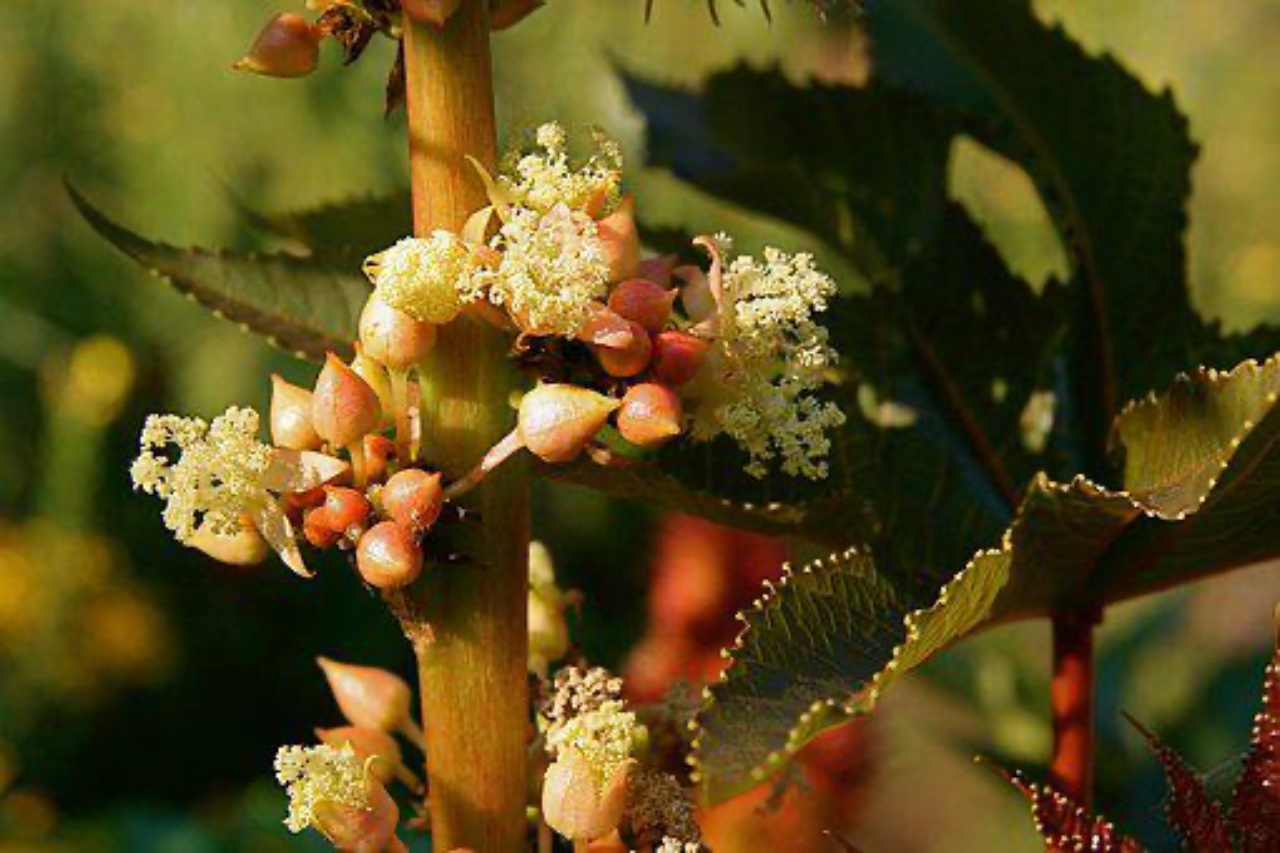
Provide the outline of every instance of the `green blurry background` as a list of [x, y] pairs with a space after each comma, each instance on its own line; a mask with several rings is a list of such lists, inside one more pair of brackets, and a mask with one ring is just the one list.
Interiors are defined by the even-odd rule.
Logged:
[[[174, 243], [259, 248], [242, 219], [242, 204], [278, 211], [404, 185], [402, 122], [382, 119], [381, 92], [392, 45], [378, 42], [355, 68], [342, 69], [329, 45], [322, 72], [303, 82], [266, 81], [228, 70], [268, 14], [302, 2], [250, 0], [7, 2], [0, 37], [0, 374], [0, 798], [0, 847], [156, 850], [275, 849], [316, 843], [290, 838], [280, 825], [284, 799], [269, 779], [273, 750], [337, 719], [311, 658], [320, 653], [409, 671], [408, 654], [380, 603], [364, 595], [336, 562], [314, 583], [302, 583], [274, 563], [250, 571], [221, 568], [170, 541], [152, 500], [130, 494], [126, 470], [142, 417], [158, 409], [211, 415], [236, 402], [265, 407], [271, 369], [303, 382], [311, 371], [195, 307], [123, 260], [80, 222], [67, 200], [64, 177], [131, 226]], [[1055, 0], [1037, 4], [1093, 50], [1112, 50], [1150, 86], [1172, 86], [1202, 145], [1188, 238], [1197, 305], [1235, 327], [1280, 316], [1280, 51], [1280, 4], [1270, 0]], [[740, 231], [748, 244], [785, 229], [724, 210], [659, 172], [641, 170], [640, 129], [612, 69], [689, 83], [732, 62], [781, 63], [790, 73], [856, 80], [866, 71], [860, 40], [848, 27], [821, 27], [807, 10], [775, 2], [775, 22], [725, 3], [723, 28], [713, 28], [700, 1], [658, 0], [654, 22], [642, 25], [642, 0], [552, 0], [547, 8], [496, 41], [498, 104], [503, 127], [514, 132], [554, 117], [570, 127], [599, 123], [624, 142], [646, 219]], [[1046, 627], [1002, 629], [944, 657], [887, 699], [871, 726], [875, 769], [851, 837], [868, 850], [1035, 850], [1039, 845], [1018, 800], [969, 759], [979, 751], [1032, 767], [1047, 753]], [[1247, 732], [1273, 630], [1270, 608], [1280, 594], [1278, 573], [1267, 566], [1112, 613], [1103, 634], [1101, 802], [1112, 818], [1157, 843], [1162, 790], [1158, 769], [1112, 711], [1121, 706], [1148, 723], [1226, 786]], [[540, 494], [541, 535], [551, 543], [566, 583], [586, 590], [588, 605], [575, 633], [591, 658], [616, 663], [643, 627], [645, 516], [574, 491]], [[1061, 265], [1060, 252], [1025, 178], [976, 146], [959, 144], [955, 192], [975, 209], [1016, 266], [1038, 279]]]

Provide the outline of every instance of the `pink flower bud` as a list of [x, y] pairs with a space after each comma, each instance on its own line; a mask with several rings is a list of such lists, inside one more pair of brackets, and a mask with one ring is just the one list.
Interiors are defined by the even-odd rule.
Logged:
[[643, 383], [631, 387], [624, 396], [617, 418], [618, 429], [623, 438], [635, 445], [646, 448], [659, 446], [681, 433], [683, 425], [683, 409], [679, 396], [671, 389], [658, 383]]
[[324, 672], [337, 704], [348, 721], [355, 726], [392, 732], [413, 724], [410, 716], [411, 694], [409, 686], [400, 678], [391, 672], [378, 668], [342, 663], [323, 657], [318, 657], [317, 662]]
[[676, 292], [644, 279], [629, 279], [616, 286], [609, 296], [608, 307], [622, 317], [637, 323], [649, 333], [656, 334], [663, 331], [669, 319]]
[[543, 782], [542, 799], [543, 818], [551, 828], [561, 835], [573, 841], [591, 841], [605, 837], [614, 831], [621, 819], [626, 802], [627, 780], [632, 762], [626, 763], [612, 773], [602, 786], [593, 768], [577, 750], [567, 748], [547, 769]]
[[320, 437], [334, 447], [349, 447], [380, 427], [382, 408], [375, 390], [354, 371], [333, 354], [328, 353], [324, 367], [317, 381], [313, 398], [313, 424]]
[[601, 303], [595, 303], [587, 320], [579, 331], [578, 340], [598, 346], [619, 349], [632, 345], [634, 336], [632, 323]]
[[228, 565], [244, 566], [260, 564], [264, 561], [270, 552], [269, 545], [253, 524], [246, 520], [237, 532], [231, 535], [213, 532], [206, 524], [201, 524], [187, 544], [201, 551], [215, 560]]
[[634, 217], [634, 202], [630, 196], [626, 196], [615, 211], [597, 223], [598, 235], [604, 246], [604, 253], [608, 264], [610, 281], [620, 281], [634, 277], [638, 269], [640, 250], [639, 236]]
[[632, 341], [624, 347], [593, 347], [597, 359], [605, 372], [614, 377], [624, 378], [637, 375], [647, 368], [651, 360], [652, 346], [649, 335], [639, 323], [631, 322]]
[[360, 538], [357, 550], [357, 567], [363, 579], [371, 585], [380, 589], [398, 589], [409, 585], [420, 575], [423, 567], [423, 552], [409, 529], [393, 521], [384, 521], [374, 526]]
[[273, 386], [270, 413], [270, 430], [273, 444], [279, 447], [297, 450], [317, 450], [322, 442], [313, 425], [312, 418], [313, 395], [311, 391], [288, 382], [277, 374], [271, 376]]
[[570, 461], [578, 456], [585, 447], [605, 425], [610, 415], [619, 405], [618, 401], [590, 390], [566, 384], [547, 384], [538, 386], [526, 394], [521, 401], [517, 431], [524, 445], [535, 455], [547, 462], [558, 463]]
[[383, 851], [401, 851], [406, 849], [394, 833], [399, 820], [399, 809], [380, 781], [370, 776], [366, 781], [369, 808], [360, 808], [332, 801], [319, 801], [315, 807], [315, 826], [337, 850], [353, 853], [379, 853]]
[[406, 469], [395, 474], [387, 482], [381, 492], [381, 499], [384, 510], [391, 519], [411, 531], [421, 534], [434, 525], [443, 507], [443, 492], [440, 473], [431, 473], [418, 469]]
[[436, 341], [436, 328], [433, 324], [417, 320], [389, 305], [375, 292], [368, 299], [362, 312], [359, 324], [359, 336], [364, 354], [393, 370], [407, 370], [422, 361]]
[[322, 36], [321, 31], [301, 16], [293, 13], [281, 13], [272, 18], [260, 32], [248, 53], [233, 65], [234, 69], [268, 76], [286, 78], [306, 76], [316, 69], [319, 59], [319, 47]]
[[683, 385], [695, 376], [702, 363], [710, 342], [681, 331], [666, 331], [656, 336], [653, 342], [654, 348], [652, 363], [654, 375], [665, 384], [673, 386]]
[[345, 726], [328, 729], [317, 728], [314, 733], [321, 742], [337, 748], [349, 743], [362, 762], [367, 762], [372, 756], [378, 759], [368, 764], [372, 773], [383, 783], [390, 782], [397, 774], [397, 769], [402, 763], [402, 752], [395, 738], [380, 729], [355, 726]]

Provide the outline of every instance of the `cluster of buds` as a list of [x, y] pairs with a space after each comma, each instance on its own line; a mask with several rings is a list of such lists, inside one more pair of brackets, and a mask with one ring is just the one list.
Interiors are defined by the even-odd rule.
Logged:
[[277, 779], [286, 788], [290, 802], [285, 824], [295, 834], [314, 827], [339, 850], [400, 852], [407, 850], [396, 834], [400, 813], [386, 786], [398, 780], [416, 795], [424, 790], [420, 781], [405, 764], [396, 733], [420, 749], [424, 746], [422, 732], [411, 717], [411, 690], [401, 678], [386, 670], [337, 662], [322, 657], [318, 659], [347, 725], [328, 729], [316, 728], [317, 746], [281, 746], [275, 760]]

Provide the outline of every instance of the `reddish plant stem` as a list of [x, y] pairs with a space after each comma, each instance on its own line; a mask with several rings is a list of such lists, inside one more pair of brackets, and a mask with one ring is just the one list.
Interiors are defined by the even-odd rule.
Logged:
[[1073, 612], [1054, 615], [1052, 622], [1053, 648], [1053, 669], [1050, 693], [1054, 740], [1053, 755], [1050, 766], [1050, 781], [1060, 791], [1088, 810], [1091, 806], [1094, 759], [1094, 678], [1093, 633], [1099, 617], [1093, 612]]

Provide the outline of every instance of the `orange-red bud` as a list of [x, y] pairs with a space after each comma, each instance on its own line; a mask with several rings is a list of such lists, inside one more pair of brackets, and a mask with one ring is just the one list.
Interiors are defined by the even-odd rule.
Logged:
[[417, 320], [389, 305], [375, 292], [368, 299], [362, 312], [359, 324], [359, 335], [364, 354], [394, 370], [406, 370], [421, 362], [436, 341], [436, 325]]
[[411, 691], [403, 679], [384, 669], [343, 663], [319, 656], [317, 662], [324, 672], [335, 699], [342, 713], [350, 723], [356, 726], [391, 732], [410, 724]]
[[318, 28], [301, 16], [293, 13], [283, 13], [275, 16], [261, 30], [249, 52], [233, 65], [234, 69], [268, 76], [286, 78], [306, 76], [316, 69], [319, 59], [319, 47], [322, 35]]
[[608, 307], [625, 319], [636, 322], [649, 333], [656, 334], [662, 331], [670, 318], [672, 305], [677, 294], [675, 290], [669, 290], [653, 282], [638, 278], [624, 281], [615, 287], [609, 296]]
[[361, 537], [357, 551], [357, 568], [366, 582], [380, 589], [398, 589], [409, 585], [420, 575], [423, 567], [423, 553], [412, 532], [406, 527], [393, 521], [384, 521], [374, 526]]
[[609, 416], [619, 405], [618, 401], [590, 390], [567, 384], [547, 384], [538, 386], [526, 394], [521, 401], [517, 431], [525, 446], [535, 455], [547, 462], [557, 463], [570, 461], [578, 456], [585, 447], [606, 424]]
[[366, 498], [358, 491], [346, 487], [324, 486], [325, 497], [324, 504], [305, 513], [303, 528], [304, 536], [311, 545], [321, 549], [331, 547], [345, 537], [353, 540], [358, 538], [368, 521], [370, 506]]
[[640, 245], [639, 236], [634, 216], [634, 204], [631, 196], [626, 196], [615, 211], [597, 223], [597, 230], [599, 238], [603, 244], [605, 258], [608, 264], [610, 281], [620, 281], [634, 277], [639, 267]]
[[658, 383], [643, 383], [630, 387], [623, 399], [617, 417], [618, 430], [626, 440], [640, 447], [657, 447], [681, 433], [683, 425], [683, 409], [679, 396], [671, 389]]
[[593, 348], [600, 365], [609, 375], [621, 378], [632, 377], [644, 371], [651, 361], [652, 347], [649, 335], [639, 323], [631, 322], [630, 326], [632, 334], [631, 342], [624, 347], [609, 347], [597, 346]]
[[322, 442], [313, 425], [312, 416], [313, 396], [311, 391], [286, 381], [276, 373], [271, 376], [273, 385], [270, 412], [270, 430], [273, 444], [279, 447], [298, 450], [317, 450]]
[[702, 363], [710, 342], [687, 333], [678, 331], [666, 331], [656, 336], [653, 341], [652, 367], [655, 376], [664, 383], [674, 386], [685, 384], [695, 376]]
[[632, 323], [601, 303], [593, 303], [589, 317], [578, 332], [578, 339], [592, 345], [611, 348], [625, 348], [633, 343], [634, 334]]
[[346, 448], [380, 427], [382, 410], [376, 391], [353, 370], [330, 352], [316, 384], [313, 400], [313, 424], [320, 437], [333, 446]]
[[387, 482], [381, 492], [381, 499], [384, 511], [394, 521], [414, 532], [421, 533], [433, 526], [443, 509], [443, 492], [440, 473], [431, 473], [418, 469], [406, 469], [395, 474]]
[[378, 482], [384, 479], [388, 468], [388, 460], [396, 455], [395, 443], [387, 437], [379, 434], [366, 435], [363, 441], [367, 479], [372, 482]]

